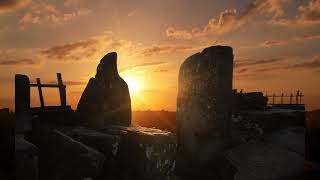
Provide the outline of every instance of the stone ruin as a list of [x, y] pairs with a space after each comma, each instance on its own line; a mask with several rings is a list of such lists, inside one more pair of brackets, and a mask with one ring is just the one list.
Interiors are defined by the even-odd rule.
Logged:
[[99, 63], [95, 77], [90, 79], [82, 95], [77, 108], [77, 111], [83, 115], [86, 120], [85, 121], [94, 127], [104, 126], [104, 124], [111, 125], [109, 124], [127, 126], [131, 124], [131, 103], [129, 91], [128, 87], [126, 83], [120, 76], [118, 73], [117, 64], [117, 55], [114, 51], [104, 56]]
[[[228, 169], [228, 163], [223, 158], [223, 153], [228, 143], [232, 103], [232, 83], [233, 61], [233, 53], [231, 47], [223, 46], [215, 46], [204, 49], [201, 53], [195, 54], [186, 59], [181, 66], [179, 73], [179, 84], [177, 104], [177, 125], [178, 147], [177, 169], [182, 176], [190, 176], [194, 177], [228, 179], [233, 176], [232, 171], [224, 173], [221, 168]], [[196, 172], [202, 172], [201, 174]]]
[[[29, 78], [24, 75], [16, 75], [16, 115], [17, 119], [16, 144], [16, 169], [17, 179], [69, 180], [120, 179], [128, 180], [141, 179], [149, 180], [158, 179], [165, 179], [171, 177], [175, 168], [176, 146], [176, 136], [172, 133], [150, 128], [131, 126], [131, 103], [127, 84], [119, 75], [117, 69], [117, 54], [113, 52], [108, 54], [103, 58], [98, 66], [95, 78], [91, 78], [85, 90], [82, 95], [76, 113], [69, 106], [45, 107], [43, 98], [41, 94], [41, 87], [64, 87], [64, 85], [40, 84], [30, 84]], [[33, 85], [38, 87], [42, 106], [38, 108], [30, 108], [30, 89]], [[62, 95], [60, 99], [66, 99]]]
[[[119, 75], [117, 69], [117, 53], [110, 53], [103, 57], [98, 66], [95, 78], [91, 78], [82, 95], [76, 113], [66, 106], [58, 108], [54, 107], [30, 108], [30, 83], [28, 77], [23, 75], [16, 75], [16, 108], [17, 112], [16, 151], [17, 179], [44, 180], [100, 180], [104, 179], [121, 180], [157, 180], [172, 179], [176, 180], [197, 179], [215, 179], [220, 180], [245, 179], [251, 178], [256, 179], [285, 176], [289, 173], [300, 172], [301, 156], [304, 152], [300, 148], [296, 148], [301, 141], [294, 143], [286, 143], [286, 138], [300, 139], [302, 130], [292, 129], [267, 136], [256, 136], [263, 139], [263, 143], [256, 140], [246, 141], [248, 129], [243, 130], [236, 126], [239, 121], [232, 115], [233, 107], [232, 75], [233, 71], [233, 51], [231, 47], [223, 46], [213, 46], [205, 49], [200, 53], [190, 56], [181, 66], [179, 73], [179, 85], [177, 101], [177, 135], [169, 132], [152, 128], [148, 128], [131, 125], [131, 103], [127, 84]], [[262, 162], [256, 162], [257, 157], [261, 157], [261, 153], [266, 151], [260, 144], [272, 147], [268, 154], [269, 159]], [[291, 157], [292, 167], [288, 172], [283, 165]], [[271, 117], [269, 112], [260, 111], [262, 117]], [[272, 172], [273, 164], [279, 164], [276, 174]], [[271, 159], [273, 154], [281, 160]], [[296, 151], [288, 151], [289, 148]], [[253, 166], [259, 163], [259, 167]]]

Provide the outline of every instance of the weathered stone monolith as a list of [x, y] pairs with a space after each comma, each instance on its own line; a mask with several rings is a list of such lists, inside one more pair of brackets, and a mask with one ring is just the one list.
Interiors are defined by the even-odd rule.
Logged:
[[117, 64], [117, 54], [115, 51], [104, 56], [99, 63], [95, 77], [90, 79], [82, 95], [78, 105], [77, 110], [81, 115], [84, 120], [89, 126], [100, 127], [106, 125], [120, 125], [127, 126], [131, 124], [131, 103], [129, 91], [128, 87], [126, 83], [120, 76], [118, 73]]
[[195, 54], [185, 60], [185, 62], [181, 65], [179, 73], [179, 85], [177, 103], [177, 125], [178, 147], [178, 153], [177, 166], [179, 173], [188, 176], [198, 177], [200, 171], [203, 177], [212, 177], [212, 173], [216, 176], [223, 176], [220, 171], [213, 171], [224, 164], [223, 153], [229, 134], [229, 125], [231, 117], [232, 101], [232, 85], [233, 63], [233, 51], [231, 47], [225, 46], [213, 46], [205, 49], [200, 53]]

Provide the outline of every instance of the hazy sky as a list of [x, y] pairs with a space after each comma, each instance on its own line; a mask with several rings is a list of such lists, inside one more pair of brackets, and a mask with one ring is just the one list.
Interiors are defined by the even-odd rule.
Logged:
[[[228, 45], [233, 47], [235, 59], [233, 84], [234, 88], [246, 91], [260, 91], [279, 94], [283, 92], [286, 94], [295, 93], [299, 88], [305, 95], [304, 101], [309, 109], [320, 108], [320, 0], [49, 0], [0, 0], [0, 107], [13, 107], [14, 101], [14, 77], [16, 73], [27, 74], [33, 82], [39, 76], [43, 82], [52, 82], [56, 80], [56, 72], [61, 72], [67, 87], [67, 102], [75, 108], [82, 92], [89, 78], [95, 75], [96, 65], [107, 52], [118, 51], [118, 68], [122, 77], [128, 82], [132, 92], [133, 109], [148, 110], [157, 110], [162, 109], [175, 110], [176, 104], [178, 71], [181, 64], [187, 57], [211, 45]], [[44, 90], [45, 101], [47, 105], [54, 105], [59, 103], [57, 90]], [[32, 105], [38, 105], [37, 89], [33, 89], [32, 94]]]

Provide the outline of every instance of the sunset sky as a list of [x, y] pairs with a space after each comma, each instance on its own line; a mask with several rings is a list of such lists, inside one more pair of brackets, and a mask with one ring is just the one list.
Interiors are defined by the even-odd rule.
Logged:
[[[216, 45], [228, 45], [233, 47], [234, 53], [234, 71], [233, 88], [246, 91], [261, 91], [269, 93], [295, 93], [298, 89], [302, 91], [306, 97], [302, 100], [306, 103], [308, 110], [320, 108], [320, 0], [49, 0], [0, 0], [0, 108], [5, 107], [14, 108], [14, 75], [18, 73], [28, 75], [33, 82], [39, 76], [42, 82], [56, 82], [56, 72], [61, 72], [63, 80], [67, 86], [67, 102], [75, 108], [89, 78], [95, 75], [96, 67], [100, 60], [106, 53], [114, 51], [118, 52], [118, 67], [120, 74], [128, 83], [131, 91], [132, 105], [134, 110], [175, 110], [178, 81], [178, 73], [181, 63], [189, 56], [209, 46]], [[45, 105], [58, 105], [58, 89], [44, 90]], [[36, 106], [38, 102], [37, 89], [32, 89], [32, 105]]]

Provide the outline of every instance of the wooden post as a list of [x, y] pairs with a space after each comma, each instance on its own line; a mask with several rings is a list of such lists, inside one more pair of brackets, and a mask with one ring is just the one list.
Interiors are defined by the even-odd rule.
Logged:
[[300, 91], [298, 89], [296, 96], [296, 104], [300, 103], [299, 102], [298, 99], [299, 101], [299, 97]]
[[281, 104], [283, 104], [283, 98], [284, 94], [282, 92], [281, 99]]
[[291, 92], [290, 99], [290, 104], [292, 104], [292, 102], [293, 94]]
[[30, 82], [28, 76], [20, 74], [16, 74], [15, 77], [15, 113], [16, 119], [15, 130], [17, 134], [23, 134], [31, 130], [31, 124], [30, 99]]
[[39, 93], [40, 100], [41, 108], [44, 108], [45, 105], [44, 104], [43, 94], [42, 91], [41, 82], [40, 78], [38, 78], [36, 79]]
[[275, 94], [273, 94], [273, 104], [272, 102], [273, 106], [275, 102]]
[[60, 98], [61, 106], [65, 108], [66, 106], [66, 88], [64, 84], [63, 83], [61, 73], [57, 73], [57, 77], [59, 89]]

